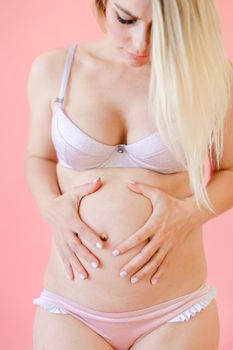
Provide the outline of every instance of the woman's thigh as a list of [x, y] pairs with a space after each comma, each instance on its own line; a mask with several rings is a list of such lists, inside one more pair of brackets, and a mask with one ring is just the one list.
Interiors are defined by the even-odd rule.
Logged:
[[157, 329], [146, 335], [131, 347], [130, 350], [160, 349], [167, 350], [197, 350], [201, 349], [218, 350], [219, 342], [219, 315], [216, 301], [214, 298], [211, 303], [204, 309], [203, 309], [194, 316], [189, 319], [188, 321], [172, 323], [166, 323]]
[[109, 345], [105, 340], [86, 325], [79, 320], [69, 315], [51, 313], [41, 307], [37, 307], [33, 327], [33, 350], [81, 350], [88, 350], [92, 349], [99, 350], [113, 350], [114, 348]]

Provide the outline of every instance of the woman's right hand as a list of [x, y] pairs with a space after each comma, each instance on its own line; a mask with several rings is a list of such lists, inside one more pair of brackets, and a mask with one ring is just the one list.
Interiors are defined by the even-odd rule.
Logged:
[[66, 270], [68, 279], [74, 279], [74, 275], [73, 268], [75, 268], [79, 273], [81, 279], [84, 279], [89, 275], [81, 263], [78, 257], [79, 256], [86, 260], [89, 263], [96, 263], [91, 266], [96, 268], [99, 264], [97, 257], [85, 246], [82, 243], [80, 239], [83, 239], [91, 243], [91, 245], [100, 249], [103, 247], [103, 242], [99, 236], [87, 225], [81, 220], [77, 209], [80, 201], [83, 197], [96, 191], [102, 185], [101, 180], [99, 177], [96, 182], [92, 182], [82, 185], [73, 187], [72, 189], [57, 197], [49, 199], [43, 211], [43, 216], [52, 228], [52, 234], [53, 232], [55, 242]]

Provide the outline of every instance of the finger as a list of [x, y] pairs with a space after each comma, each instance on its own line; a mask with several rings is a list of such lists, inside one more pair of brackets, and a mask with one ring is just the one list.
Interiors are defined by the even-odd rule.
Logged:
[[125, 267], [121, 268], [120, 275], [122, 277], [133, 274], [134, 273], [140, 268], [146, 264], [150, 259], [158, 250], [160, 246], [159, 240], [158, 242], [154, 235], [151, 240], [149, 240], [139, 253], [130, 260], [130, 261]]
[[83, 266], [75, 253], [73, 251], [73, 255], [72, 252], [70, 256], [69, 255], [69, 260], [72, 266], [77, 270], [79, 274], [79, 278], [82, 280], [87, 279], [88, 275], [87, 271], [83, 268]]
[[[144, 248], [150, 245], [148, 244], [142, 249], [143, 250], [134, 257], [122, 268], [121, 267], [120, 276], [122, 277], [127, 276], [125, 275], [129, 276], [133, 274], [147, 264], [150, 259], [158, 249], [150, 248], [148, 249]], [[138, 277], [138, 275], [134, 277]]]
[[84, 280], [85, 279], [88, 277], [88, 273], [87, 272], [83, 266], [78, 258], [72, 250], [67, 244], [65, 250], [64, 248], [65, 253], [65, 257], [68, 262], [72, 267], [73, 268], [75, 268], [79, 274], [80, 279]]
[[151, 280], [151, 282], [153, 285], [157, 283], [158, 279], [160, 279], [162, 275], [163, 275], [167, 268], [169, 264], [170, 260], [170, 254], [167, 254], [159, 266], [157, 267], [156, 272], [152, 277]]
[[133, 275], [131, 277], [131, 283], [136, 283], [147, 275], [148, 275], [149, 272], [155, 271], [155, 266], [158, 267], [162, 262], [164, 258], [164, 253], [162, 253], [159, 249], [149, 261], [147, 259], [146, 265], [145, 262], [141, 265], [144, 267], [142, 267], [136, 264], [131, 265], [132, 271], [133, 271]]
[[63, 265], [65, 268], [66, 273], [67, 277], [69, 280], [73, 280], [74, 278], [74, 274], [71, 264], [70, 264], [68, 259], [67, 258], [66, 254], [60, 247], [58, 248], [61, 259], [63, 263]]
[[162, 191], [157, 188], [154, 187], [146, 184], [138, 183], [139, 182], [131, 183], [129, 180], [128, 183], [128, 187], [132, 190], [138, 193], [142, 194], [148, 198], [154, 201], [155, 200], [162, 194]]
[[67, 263], [65, 259], [63, 262], [67, 273], [67, 278], [70, 280], [74, 280], [74, 274], [72, 266], [67, 260]]
[[102, 249], [103, 247], [103, 240], [86, 224], [78, 218], [73, 217], [71, 222], [70, 224], [70, 228], [72, 231], [73, 232], [77, 233], [80, 238], [85, 240], [91, 244], [93, 246], [99, 249]]
[[97, 258], [92, 253], [80, 240], [78, 236], [73, 233], [72, 232], [72, 236], [69, 240], [68, 243], [70, 247], [75, 253], [76, 254], [88, 262], [93, 268], [97, 268], [99, 266], [99, 262]]
[[160, 221], [156, 219], [152, 216], [149, 217], [149, 218], [143, 226], [137, 231], [133, 234], [129, 236], [129, 238], [121, 243], [118, 244], [112, 251], [112, 255], [116, 256], [124, 253], [130, 249], [136, 246], [140, 243], [146, 240], [150, 236], [155, 234], [157, 229], [160, 227]]
[[101, 178], [99, 177], [90, 182], [82, 185], [77, 186], [73, 186], [70, 192], [72, 195], [74, 200], [77, 201], [77, 197], [79, 200], [83, 197], [94, 192], [100, 187], [102, 186]]

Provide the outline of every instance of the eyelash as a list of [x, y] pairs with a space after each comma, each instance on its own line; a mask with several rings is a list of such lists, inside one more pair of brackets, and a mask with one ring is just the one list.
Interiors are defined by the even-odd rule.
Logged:
[[136, 22], [136, 20], [125, 20], [122, 18], [117, 14], [117, 20], [122, 24], [128, 24], [128, 25], [132, 24]]

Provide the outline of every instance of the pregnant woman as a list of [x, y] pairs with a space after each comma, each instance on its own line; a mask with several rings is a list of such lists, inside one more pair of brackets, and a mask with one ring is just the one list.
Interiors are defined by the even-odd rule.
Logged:
[[[217, 350], [219, 341], [219, 322], [215, 288], [207, 283], [207, 266], [204, 252], [202, 224], [233, 206], [233, 154], [232, 64], [225, 56], [221, 43], [219, 24], [213, 1], [147, 0], [95, 0], [92, 5], [105, 36], [97, 40], [50, 50], [37, 57], [31, 67], [28, 87], [31, 121], [26, 163], [27, 180], [41, 214], [52, 230], [51, 250], [44, 277], [43, 291], [32, 300], [37, 307], [33, 330], [33, 350], [90, 350], [94, 349], [139, 350], [195, 350], [200, 349]], [[206, 187], [204, 181], [204, 162], [207, 156], [210, 161], [210, 179]]]

